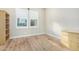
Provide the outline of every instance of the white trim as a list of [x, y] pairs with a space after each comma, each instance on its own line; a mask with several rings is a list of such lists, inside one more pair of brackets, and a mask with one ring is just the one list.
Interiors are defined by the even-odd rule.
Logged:
[[32, 34], [26, 35], [14, 36], [9, 39], [12, 39], [24, 37], [32, 36], [39, 35], [46, 34], [44, 33], [39, 33], [35, 34]]
[[52, 34], [47, 33], [47, 35], [54, 37], [58, 39], [62, 39], [61, 38]]

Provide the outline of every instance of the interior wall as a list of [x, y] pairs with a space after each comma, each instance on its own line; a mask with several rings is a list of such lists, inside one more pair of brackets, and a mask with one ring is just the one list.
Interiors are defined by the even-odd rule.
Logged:
[[79, 9], [77, 8], [48, 8], [50, 9], [46, 9], [46, 19], [47, 29], [46, 27], [47, 31], [47, 34], [49, 34], [58, 38], [60, 38], [61, 32], [65, 30], [66, 31], [73, 31], [71, 32], [75, 31], [73, 32], [79, 32]]
[[16, 17], [15, 8], [0, 8], [0, 10], [4, 10], [8, 12], [10, 15], [10, 38], [23, 36], [24, 35], [29, 36], [30, 35], [41, 34], [45, 33], [45, 28], [43, 27], [46, 27], [42, 24], [44, 24], [44, 10], [40, 8], [36, 8], [31, 10], [36, 10], [39, 14], [39, 27], [37, 28], [30, 28], [26, 29], [28, 28], [21, 29], [17, 29], [16, 26]]
[[15, 37], [19, 36], [28, 35], [26, 36], [33, 35], [43, 33], [47, 32], [45, 33], [50, 34], [58, 38], [60, 38], [61, 31], [65, 30], [68, 31], [72, 31], [79, 32], [79, 9], [77, 8], [46, 8], [48, 9], [37, 8], [31, 9], [34, 10], [35, 10], [39, 12], [39, 28], [35, 28], [21, 29], [17, 29], [16, 26], [16, 19], [15, 8], [0, 8], [0, 10], [4, 10], [8, 12], [10, 15], [10, 37]]

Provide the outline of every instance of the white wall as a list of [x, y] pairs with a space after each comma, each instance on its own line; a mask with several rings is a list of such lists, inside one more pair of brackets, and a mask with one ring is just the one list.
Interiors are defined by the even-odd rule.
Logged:
[[65, 30], [68, 31], [72, 31], [79, 32], [79, 9], [73, 8], [68, 9], [70, 8], [49, 8], [51, 9], [46, 9], [46, 19], [47, 23], [46, 21], [47, 27], [47, 33], [54, 36], [58, 38], [60, 38], [61, 31]]
[[39, 28], [35, 28], [23, 29], [17, 29], [16, 26], [16, 18], [15, 9], [13, 8], [0, 8], [0, 10], [4, 10], [8, 12], [10, 15], [10, 38], [19, 36], [28, 35], [26, 36], [31, 35], [33, 35], [43, 33], [45, 33], [45, 28], [43, 27], [46, 27], [42, 24], [44, 24], [44, 10], [40, 8], [38, 9], [33, 9], [31, 10], [36, 10], [39, 14]]
[[46, 9], [46, 11], [43, 9], [38, 8], [36, 9], [37, 8], [31, 10], [35, 10], [39, 12], [39, 28], [35, 28], [23, 29], [17, 29], [16, 27], [16, 23], [15, 25], [16, 21], [16, 17], [15, 10], [14, 8], [3, 8], [5, 9], [1, 8], [0, 9], [0, 10], [4, 10], [8, 12], [10, 15], [10, 37], [13, 37], [26, 35], [29, 36], [27, 35], [31, 35], [43, 33], [47, 32], [45, 33], [50, 34], [59, 38], [60, 38], [60, 34], [62, 30], [70, 31], [74, 31], [79, 32], [79, 9], [77, 8], [69, 8], [71, 9], [67, 8], [52, 8]]

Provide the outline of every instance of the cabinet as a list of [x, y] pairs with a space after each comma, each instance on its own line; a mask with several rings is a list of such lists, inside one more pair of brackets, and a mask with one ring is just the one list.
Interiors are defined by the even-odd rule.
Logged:
[[71, 32], [63, 31], [61, 37], [61, 43], [68, 48], [70, 48], [72, 50], [79, 50], [79, 33], [75, 32]]
[[0, 10], [0, 45], [5, 43], [9, 38], [9, 14], [7, 12]]

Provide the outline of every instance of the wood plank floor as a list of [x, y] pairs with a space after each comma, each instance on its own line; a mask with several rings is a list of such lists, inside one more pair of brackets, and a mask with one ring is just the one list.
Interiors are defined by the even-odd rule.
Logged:
[[38, 35], [36, 36], [26, 37], [13, 39], [9, 40], [8, 42], [3, 45], [0, 46], [0, 50], [3, 51], [65, 51], [70, 50], [65, 47], [61, 45], [61, 44], [54, 40], [56, 38], [51, 38], [50, 36], [46, 35]]

